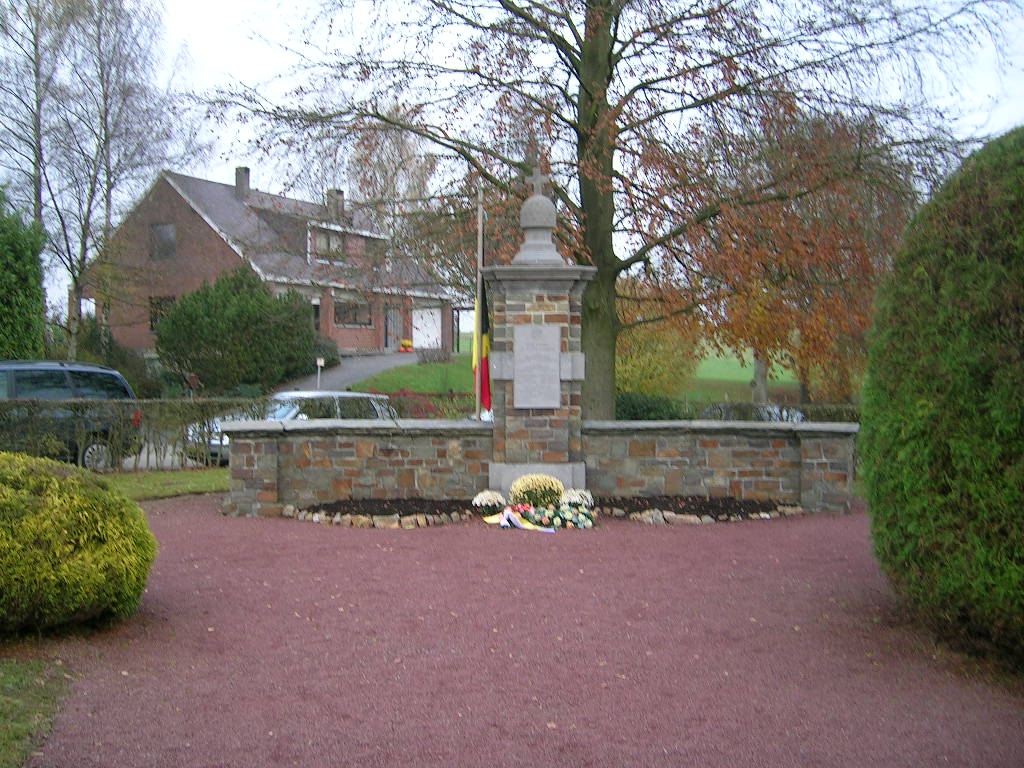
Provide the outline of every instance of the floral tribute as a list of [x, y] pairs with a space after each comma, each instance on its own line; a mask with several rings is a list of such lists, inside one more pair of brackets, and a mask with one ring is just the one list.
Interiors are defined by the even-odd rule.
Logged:
[[515, 505], [527, 505], [538, 508], [557, 504], [565, 490], [561, 481], [549, 475], [539, 474], [527, 474], [520, 477], [511, 484], [509, 491], [509, 503]]
[[488, 515], [498, 513], [505, 507], [506, 503], [504, 498], [499, 492], [491, 490], [486, 490], [477, 494], [472, 501], [472, 505], [480, 510], [482, 514]]
[[[484, 521], [505, 528], [519, 528], [553, 533], [559, 529], [588, 529], [594, 527], [593, 498], [589, 491], [581, 489], [562, 489], [562, 484], [554, 478], [541, 479], [549, 476], [537, 475], [527, 475], [520, 479], [533, 478], [517, 486], [515, 482], [510, 490], [509, 504], [497, 491], [488, 490], [477, 494], [472, 503], [485, 514]], [[528, 496], [539, 490], [546, 495], [541, 498], [551, 498], [550, 492], [555, 486], [547, 480], [557, 483], [559, 490], [555, 502], [534, 504], [522, 501], [524, 494]]]

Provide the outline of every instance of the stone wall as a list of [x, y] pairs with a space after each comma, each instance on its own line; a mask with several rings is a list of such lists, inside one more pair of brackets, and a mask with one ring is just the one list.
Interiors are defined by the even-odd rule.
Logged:
[[[401, 420], [391, 424], [349, 421], [262, 422], [224, 424], [231, 439], [231, 491], [225, 503], [226, 513], [242, 515], [278, 515], [286, 505], [305, 507], [341, 499], [386, 498], [469, 499], [488, 486], [494, 438], [491, 424], [468, 421]], [[790, 424], [696, 421], [691, 422], [584, 422], [582, 434], [587, 488], [596, 497], [678, 495], [764, 499], [799, 505], [810, 511], [845, 511], [853, 494], [856, 424]]]
[[853, 493], [855, 474], [855, 441], [857, 424], [732, 422], [720, 421], [660, 422], [622, 422], [585, 422], [584, 435], [588, 488], [595, 497], [672, 495], [768, 499], [800, 505], [815, 511], [845, 510]]
[[226, 513], [242, 515], [278, 515], [286, 504], [303, 507], [344, 499], [386, 498], [469, 499], [486, 487], [493, 439], [491, 425], [472, 421], [402, 420], [385, 425], [375, 422], [316, 420], [299, 422], [257, 422], [224, 424], [224, 432], [231, 436], [231, 490], [224, 509]]

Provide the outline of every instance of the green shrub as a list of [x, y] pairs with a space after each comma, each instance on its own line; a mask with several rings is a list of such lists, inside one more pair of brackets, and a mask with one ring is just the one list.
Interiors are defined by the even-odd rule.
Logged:
[[1024, 659], [1024, 349], [1024, 128], [995, 140], [967, 160], [913, 221], [889, 280], [880, 292], [862, 406], [861, 452], [876, 555], [895, 588], [921, 617], [946, 635], [980, 646], [999, 648], [1019, 660]]
[[509, 504], [526, 504], [536, 507], [557, 506], [565, 490], [562, 482], [552, 476], [541, 474], [528, 474], [520, 477], [511, 484], [509, 491]]
[[678, 401], [666, 396], [632, 392], [617, 393], [615, 400], [615, 416], [617, 420], [678, 420], [684, 418], [682, 408]]
[[11, 208], [4, 192], [0, 188], [0, 293], [4, 302], [4, 319], [0, 326], [0, 359], [31, 359], [41, 357], [44, 350], [45, 299], [43, 285], [44, 274], [40, 256], [46, 242], [42, 228], [36, 224], [26, 224], [18, 213]]
[[138, 606], [157, 546], [140, 508], [95, 474], [50, 460], [30, 458], [24, 455], [0, 452], [0, 634], [39, 630], [70, 624], [129, 616]]
[[341, 360], [337, 344], [334, 340], [327, 336], [320, 333], [316, 333], [314, 339], [314, 353], [315, 357], [324, 359], [324, 367], [329, 368], [339, 365]]
[[795, 407], [804, 413], [807, 421], [818, 422], [850, 422], [855, 423], [860, 421], [860, 409], [857, 405], [845, 403], [836, 403], [832, 404], [822, 403], [807, 403]]
[[314, 372], [317, 350], [330, 351], [317, 346], [308, 302], [295, 292], [274, 296], [270, 289], [252, 270], [243, 267], [179, 299], [157, 327], [156, 351], [164, 368], [183, 377], [194, 372], [208, 395], [250, 392], [260, 394], [285, 381]]

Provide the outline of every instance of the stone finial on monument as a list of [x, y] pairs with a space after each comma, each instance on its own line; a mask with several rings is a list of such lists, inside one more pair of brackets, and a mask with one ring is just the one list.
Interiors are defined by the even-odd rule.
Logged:
[[535, 167], [532, 174], [527, 180], [533, 187], [533, 194], [526, 200], [521, 209], [520, 218], [521, 227], [524, 231], [524, 240], [512, 263], [518, 265], [560, 265], [564, 263], [557, 251], [553, 238], [557, 218], [555, 205], [543, 192], [543, 187], [550, 179], [541, 173], [539, 168]]

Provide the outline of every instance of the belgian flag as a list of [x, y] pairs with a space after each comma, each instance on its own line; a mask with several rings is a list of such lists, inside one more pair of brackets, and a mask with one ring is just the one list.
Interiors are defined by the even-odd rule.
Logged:
[[472, 349], [472, 367], [482, 410], [487, 411], [492, 411], [492, 401], [490, 385], [489, 366], [490, 336], [491, 331], [485, 286], [481, 286], [480, 296], [475, 303], [476, 321], [474, 325], [474, 333]]

